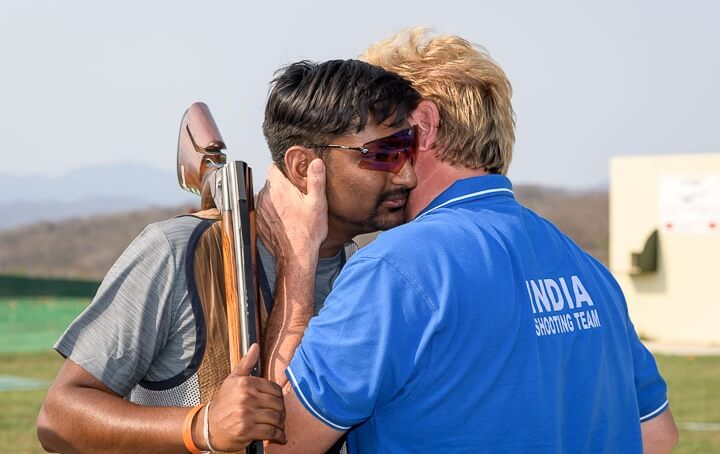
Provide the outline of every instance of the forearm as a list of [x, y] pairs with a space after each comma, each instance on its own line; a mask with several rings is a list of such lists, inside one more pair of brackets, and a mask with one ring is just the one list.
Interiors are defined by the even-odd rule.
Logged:
[[[183, 421], [190, 408], [176, 407], [143, 407], [127, 401], [118, 396], [94, 388], [78, 387], [65, 387], [49, 393], [38, 418], [38, 437], [46, 451], [65, 453], [87, 453], [92, 452], [121, 453], [176, 453], [185, 451], [182, 439], [182, 431]], [[199, 427], [196, 417], [195, 440], [200, 441], [197, 436]]]
[[288, 381], [284, 372], [302, 338], [308, 323], [314, 312], [314, 293], [315, 275], [318, 257], [316, 252], [309, 251], [297, 258], [280, 263], [277, 270], [277, 276], [273, 308], [268, 319], [265, 343], [266, 347], [264, 360], [266, 377], [282, 386]]
[[265, 454], [296, 453], [310, 454], [327, 452], [344, 433], [332, 429], [309, 412], [300, 401], [291, 385], [287, 383], [283, 388], [286, 405], [286, 415], [285, 422], [287, 438], [287, 443], [283, 444], [271, 443], [266, 445]]
[[644, 454], [664, 454], [669, 453], [674, 446], [678, 443], [679, 437], [677, 428], [669, 407], [663, 413], [652, 419], [641, 424], [643, 447]]
[[[306, 168], [306, 178], [296, 175], [299, 186], [295, 186], [275, 165], [271, 166], [265, 187], [258, 197], [257, 212], [258, 232], [267, 246], [271, 248], [277, 262], [274, 304], [268, 319], [265, 337], [265, 349], [263, 353], [264, 371], [266, 377], [282, 386], [287, 382], [284, 372], [302, 338], [308, 323], [313, 314], [315, 277], [320, 246], [327, 237], [327, 200], [325, 194], [325, 174], [324, 163], [319, 159], [313, 159]], [[297, 155], [297, 159], [305, 159], [303, 155]], [[305, 190], [298, 190], [302, 185]]]

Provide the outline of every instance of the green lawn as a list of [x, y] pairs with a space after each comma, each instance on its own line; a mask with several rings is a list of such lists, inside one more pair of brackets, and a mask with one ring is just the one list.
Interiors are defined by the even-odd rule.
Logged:
[[[22, 391], [0, 391], [0, 406], [3, 410], [0, 414], [0, 445], [5, 453], [43, 453], [35, 435], [35, 420], [47, 389]], [[52, 380], [62, 363], [62, 358], [54, 351], [28, 353], [0, 353], [0, 375], [7, 375], [48, 380]]]
[[0, 353], [11, 352], [37, 352], [48, 351], [63, 331], [69, 324], [85, 307], [89, 303], [89, 299], [67, 298], [0, 298]]
[[[87, 300], [69, 299], [30, 299], [20, 300], [0, 299], [0, 375], [46, 380], [52, 380], [63, 361], [58, 354], [50, 350], [53, 343], [72, 319], [87, 304]], [[669, 385], [669, 396], [673, 414], [681, 430], [681, 441], [674, 453], [720, 453], [720, 431], [691, 431], [684, 428], [684, 424], [703, 422], [720, 423], [720, 357], [701, 357], [657, 356], [659, 366]], [[21, 391], [0, 391], [0, 445], [5, 453], [43, 453], [35, 437], [35, 419], [46, 389]]]
[[674, 452], [681, 453], [720, 453], [720, 431], [693, 431], [687, 430], [683, 427], [689, 423], [702, 422], [720, 423], [720, 357], [657, 356], [659, 368], [668, 383], [670, 404], [673, 415], [680, 429], [680, 444]]
[[[52, 381], [62, 362], [61, 357], [51, 349], [54, 342], [67, 326], [89, 303], [89, 299], [65, 298], [1, 298], [0, 303], [0, 376], [9, 376]], [[47, 389], [34, 390], [0, 391], [0, 445], [5, 453], [43, 453], [35, 436], [34, 422]]]

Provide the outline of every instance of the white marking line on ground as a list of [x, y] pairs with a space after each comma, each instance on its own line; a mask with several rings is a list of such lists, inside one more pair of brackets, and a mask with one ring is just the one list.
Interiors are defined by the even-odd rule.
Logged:
[[0, 392], [7, 391], [32, 390], [39, 389], [44, 389], [49, 386], [50, 382], [43, 380], [28, 378], [12, 376], [0, 375]]
[[720, 431], [720, 423], [716, 422], [682, 422], [678, 424], [680, 427], [682, 429], [690, 431], [697, 431], [702, 432], [709, 431], [711, 432], [716, 431]]

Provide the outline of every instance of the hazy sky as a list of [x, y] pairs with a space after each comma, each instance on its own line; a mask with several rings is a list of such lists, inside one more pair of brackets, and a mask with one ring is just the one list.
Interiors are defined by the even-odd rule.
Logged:
[[595, 187], [608, 182], [608, 157], [625, 154], [703, 152], [720, 151], [719, 115], [720, 103], [720, 8], [717, 2], [671, 1], [533, 2], [434, 1], [283, 2], [147, 1], [0, 0], [0, 139], [2, 144], [0, 173], [58, 175], [80, 167], [134, 160], [174, 172], [177, 134], [181, 115], [190, 103], [200, 99], [209, 105], [229, 147], [229, 157], [248, 161], [262, 178], [270, 160], [261, 132], [262, 114], [270, 78], [278, 67], [302, 59], [320, 60], [356, 57], [370, 44], [406, 26], [422, 25], [458, 35], [485, 46], [508, 74], [513, 86], [518, 138], [510, 176], [517, 182], [572, 187]]

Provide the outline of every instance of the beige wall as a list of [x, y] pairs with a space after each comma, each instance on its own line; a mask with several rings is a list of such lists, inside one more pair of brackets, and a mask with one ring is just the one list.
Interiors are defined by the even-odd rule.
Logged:
[[[655, 155], [613, 158], [610, 164], [610, 268], [624, 290], [633, 322], [641, 335], [654, 340], [683, 343], [704, 344], [720, 344], [720, 229], [699, 232], [673, 231], [660, 224], [661, 214], [669, 211], [660, 207], [661, 189], [668, 178], [714, 179], [720, 177], [720, 153], [698, 155]], [[641, 252], [647, 238], [654, 229], [659, 229], [659, 245], [658, 272], [631, 276], [631, 252]]]

